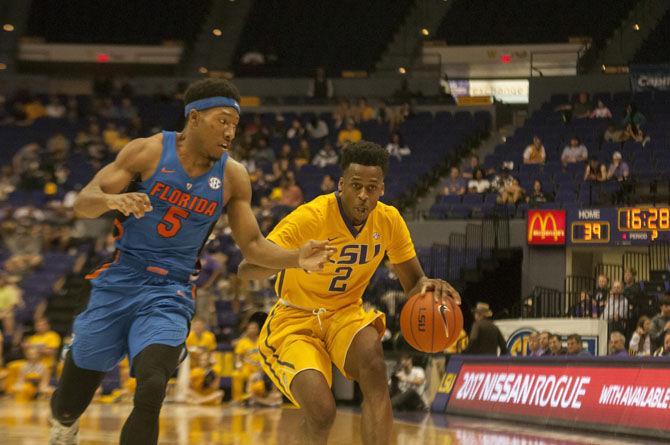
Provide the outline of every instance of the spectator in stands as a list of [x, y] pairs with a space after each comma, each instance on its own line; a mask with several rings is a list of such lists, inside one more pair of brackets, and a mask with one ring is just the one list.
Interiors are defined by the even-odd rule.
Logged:
[[15, 173], [19, 179], [19, 187], [23, 189], [28, 189], [30, 190], [39, 189], [43, 186], [45, 174], [42, 163], [42, 156], [43, 147], [38, 143], [34, 142], [25, 145], [19, 149], [12, 159], [12, 165]]
[[311, 157], [311, 148], [308, 140], [304, 138], [299, 140], [298, 150], [294, 162], [297, 170], [299, 170], [302, 166], [310, 163]]
[[375, 113], [376, 118], [379, 123], [390, 123], [392, 120], [392, 110], [389, 109], [386, 103], [383, 99], [379, 99], [377, 109]]
[[298, 118], [294, 118], [292, 122], [291, 126], [286, 132], [286, 138], [290, 140], [303, 138], [305, 134], [305, 129]]
[[276, 158], [275, 154], [271, 147], [269, 146], [267, 137], [263, 136], [258, 139], [257, 144], [257, 148], [254, 154], [254, 160], [257, 165], [268, 164], [272, 164], [275, 162]]
[[469, 354], [474, 354], [497, 355], [499, 350], [501, 355], [506, 355], [508, 351], [505, 340], [497, 326], [492, 322], [491, 318], [493, 314], [488, 304], [484, 303], [478, 302], [473, 312], [475, 321], [472, 327], [468, 346], [464, 353]]
[[582, 162], [587, 160], [588, 156], [588, 151], [585, 145], [581, 143], [580, 139], [576, 136], [574, 136], [570, 139], [570, 143], [564, 149], [561, 156], [561, 160], [564, 166], [570, 164]]
[[490, 181], [487, 180], [484, 175], [484, 171], [480, 168], [477, 168], [474, 172], [474, 177], [468, 183], [468, 193], [484, 193], [488, 192], [491, 187]]
[[0, 201], [5, 201], [11, 193], [13, 193], [16, 189], [16, 178], [12, 169], [12, 165], [5, 165], [0, 168]]
[[465, 180], [461, 177], [459, 168], [456, 166], [452, 166], [450, 170], [450, 174], [444, 186], [442, 195], [447, 196], [461, 196], [465, 194], [466, 186]]
[[609, 283], [609, 279], [605, 274], [600, 274], [597, 279], [596, 286], [592, 294], [593, 298], [598, 305], [600, 314], [604, 309], [605, 304], [610, 292]]
[[544, 164], [546, 160], [546, 152], [541, 140], [538, 136], [534, 136], [532, 144], [528, 145], [525, 150], [523, 154], [523, 164]]
[[425, 403], [423, 397], [425, 389], [426, 377], [423, 368], [413, 365], [413, 360], [410, 354], [403, 353], [400, 358], [392, 374], [390, 383], [391, 393], [391, 402], [393, 409], [404, 411], [405, 410], [412, 411], [425, 409]]
[[261, 371], [260, 364], [261, 359], [258, 348], [258, 340], [260, 331], [260, 327], [256, 321], [251, 321], [247, 323], [244, 335], [237, 340], [234, 350], [235, 356], [235, 372], [233, 373], [232, 394], [233, 401], [241, 401], [245, 395], [245, 390], [247, 382], [252, 375]]
[[192, 364], [194, 365], [198, 363], [201, 355], [213, 352], [217, 348], [216, 338], [213, 332], [209, 331], [206, 327], [205, 321], [197, 316], [191, 321], [191, 329], [185, 343], [188, 351], [191, 356]]
[[615, 330], [626, 331], [627, 326], [630, 313], [630, 303], [623, 295], [623, 284], [619, 281], [615, 281], [612, 286], [611, 292], [605, 304], [602, 316], [608, 323], [609, 329], [610, 331]]
[[36, 98], [33, 98], [24, 105], [23, 109], [26, 115], [26, 119], [28, 122], [32, 122], [35, 120], [46, 116], [46, 109], [42, 103]]
[[281, 197], [278, 201], [279, 204], [294, 208], [303, 203], [303, 193], [300, 187], [295, 183], [295, 174], [291, 171], [287, 171], [280, 182]]
[[318, 140], [322, 140], [329, 135], [329, 129], [327, 124], [324, 120], [317, 116], [313, 116], [307, 124], [306, 127], [307, 132], [310, 138]]
[[500, 167], [499, 173], [495, 176], [491, 182], [492, 189], [500, 193], [506, 188], [512, 185], [514, 179], [511, 174], [512, 167], [507, 163], [503, 163]]
[[629, 348], [629, 352], [631, 356], [651, 356], [651, 339], [650, 332], [652, 325], [651, 319], [649, 317], [642, 315], [639, 319], [635, 330], [631, 337]]
[[350, 103], [347, 99], [344, 98], [339, 101], [338, 105], [333, 113], [334, 122], [335, 128], [340, 129], [349, 119], [353, 119], [353, 110]]
[[654, 351], [654, 357], [661, 357], [670, 356], [670, 331], [664, 331], [662, 337], [662, 344], [659, 348]]
[[554, 356], [561, 356], [566, 354], [567, 352], [565, 348], [563, 348], [560, 336], [554, 334], [549, 337], [549, 354], [547, 355]]
[[312, 161], [312, 164], [318, 167], [323, 168], [330, 165], [337, 165], [339, 158], [337, 153], [330, 142], [325, 142], [323, 146], [316, 155]]
[[622, 156], [619, 151], [615, 151], [612, 156], [612, 162], [609, 167], [607, 175], [607, 179], [612, 179], [616, 180], [620, 182], [627, 181], [629, 178], [630, 170], [629, 172], [629, 167], [626, 162], [622, 161]]
[[613, 123], [608, 125], [603, 134], [603, 140], [610, 142], [622, 142], [628, 139], [624, 128], [622, 128]]
[[642, 315], [653, 316], [653, 303], [642, 287], [641, 283], [636, 280], [637, 272], [633, 267], [627, 267], [624, 272], [624, 287], [623, 294], [631, 304], [637, 316]]
[[135, 119], [140, 116], [137, 109], [133, 104], [130, 98], [126, 97], [122, 99], [120, 108], [119, 113], [120, 118], [129, 121]]
[[317, 67], [313, 77], [309, 82], [307, 95], [311, 98], [321, 100], [333, 98], [333, 85], [331, 80], [327, 78], [325, 70], [323, 67]]
[[610, 334], [609, 348], [608, 348], [610, 356], [624, 357], [628, 357], [629, 355], [625, 345], [626, 341], [625, 337], [620, 331], [615, 331]]
[[652, 343], [652, 347], [658, 347], [662, 340], [662, 335], [666, 325], [670, 322], [670, 293], [666, 293], [660, 302], [660, 312], [652, 318], [652, 325], [650, 331], [650, 335]]
[[48, 370], [52, 369], [56, 362], [56, 357], [61, 344], [61, 339], [60, 335], [51, 329], [49, 322], [46, 318], [35, 319], [34, 325], [35, 329], [35, 334], [27, 338], [25, 342], [26, 346], [34, 347], [39, 355], [40, 360]]
[[611, 111], [609, 109], [603, 102], [603, 101], [599, 99], [596, 104], [596, 106], [593, 110], [590, 115], [591, 118], [604, 119], [611, 119], [612, 117]]
[[588, 350], [583, 349], [582, 339], [579, 334], [574, 333], [567, 336], [567, 344], [566, 355], [575, 356], [589, 356], [591, 355]]
[[586, 118], [590, 116], [592, 110], [592, 106], [589, 100], [589, 95], [585, 92], [581, 92], [578, 97], [577, 101], [573, 103], [572, 108], [572, 117], [577, 119]]
[[328, 174], [326, 174], [323, 178], [320, 186], [320, 190], [322, 194], [326, 194], [334, 192], [336, 189], [336, 183], [332, 176]]
[[643, 147], [648, 142], [649, 138], [645, 136], [644, 128], [647, 118], [637, 109], [637, 105], [634, 103], [629, 103], [626, 107], [626, 114], [622, 122], [624, 127], [624, 140], [630, 139], [642, 143]]
[[573, 306], [570, 312], [571, 316], [579, 318], [597, 318], [599, 314], [598, 305], [596, 301], [592, 299], [588, 291], [584, 290], [580, 292], [580, 298], [578, 302]]
[[357, 122], [367, 122], [372, 120], [375, 116], [375, 111], [373, 107], [371, 107], [365, 98], [359, 98], [358, 101], [357, 106], [354, 110], [354, 117]]
[[20, 288], [15, 283], [16, 280], [4, 271], [0, 271], [0, 321], [2, 324], [2, 330], [7, 337], [12, 338], [15, 332], [14, 315], [15, 309], [23, 307], [22, 292]]
[[47, 117], [57, 119], [63, 118], [66, 113], [66, 108], [60, 101], [57, 96], [51, 96], [48, 104], [45, 108], [45, 112]]
[[355, 127], [354, 119], [347, 119], [345, 124], [345, 128], [341, 130], [338, 135], [338, 146], [342, 148], [346, 147], [350, 143], [358, 142], [362, 139], [362, 135], [360, 130]]
[[53, 392], [53, 388], [49, 386], [49, 382], [51, 374], [50, 368], [46, 366], [41, 357], [39, 349], [34, 346], [25, 346], [24, 353], [26, 360], [18, 365], [16, 382], [9, 390], [18, 400], [25, 401], [29, 401], [41, 396], [48, 396]]
[[526, 202], [533, 206], [538, 204], [547, 202], [548, 200], [547, 196], [542, 189], [542, 184], [540, 180], [536, 179], [533, 183], [533, 187], [531, 191], [526, 198]]
[[391, 157], [395, 158], [400, 162], [404, 156], [410, 156], [411, 152], [410, 148], [405, 144], [402, 137], [398, 132], [394, 132], [391, 136], [390, 142], [387, 144], [386, 149]]
[[540, 334], [539, 340], [540, 344], [540, 350], [542, 351], [542, 355], [546, 355], [550, 352], [549, 347], [549, 342], [551, 335], [551, 333], [547, 331], [542, 331]]
[[510, 184], [499, 190], [499, 195], [497, 198], [497, 202], [501, 204], [516, 204], [524, 198], [525, 190], [520, 186], [519, 182], [516, 178], [512, 178], [511, 184]]
[[608, 172], [607, 168], [604, 164], [599, 162], [598, 158], [594, 156], [589, 158], [587, 165], [586, 163], [584, 177], [584, 181], [605, 182], [608, 178]]
[[205, 352], [199, 356], [198, 362], [190, 369], [189, 384], [188, 403], [202, 405], [215, 404], [219, 404], [223, 397], [223, 393], [220, 389], [221, 371], [220, 366], [216, 365], [209, 352]]
[[540, 335], [538, 332], [534, 332], [529, 335], [528, 342], [528, 356], [537, 357], [542, 356], [545, 351], [541, 349], [540, 339]]
[[479, 156], [475, 154], [472, 154], [467, 161], [464, 161], [461, 167], [462, 177], [465, 179], [473, 179], [475, 175], [475, 171], [478, 169], [482, 169], [479, 162]]

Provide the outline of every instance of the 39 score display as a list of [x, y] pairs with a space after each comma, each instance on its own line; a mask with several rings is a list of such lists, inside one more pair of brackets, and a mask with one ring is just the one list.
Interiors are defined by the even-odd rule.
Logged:
[[610, 239], [610, 226], [609, 222], [603, 221], [574, 221], [571, 226], [571, 239], [573, 243], [609, 243]]

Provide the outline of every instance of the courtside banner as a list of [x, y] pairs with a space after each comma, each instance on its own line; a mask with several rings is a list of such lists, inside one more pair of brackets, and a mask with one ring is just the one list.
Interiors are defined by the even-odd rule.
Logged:
[[448, 397], [447, 413], [509, 419], [519, 421], [570, 426], [580, 426], [593, 429], [658, 436], [670, 434], [670, 362], [664, 360], [654, 363], [654, 359], [617, 361], [600, 358], [592, 360], [560, 362], [537, 360], [509, 361], [501, 360], [485, 362], [464, 360]]
[[528, 210], [527, 217], [527, 240], [529, 245], [565, 245], [566, 214], [564, 210]]

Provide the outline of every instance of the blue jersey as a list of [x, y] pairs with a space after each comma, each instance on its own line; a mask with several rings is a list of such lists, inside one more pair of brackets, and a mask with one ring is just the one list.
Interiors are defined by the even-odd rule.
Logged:
[[128, 256], [149, 265], [154, 272], [184, 277], [193, 273], [201, 249], [215, 224], [221, 216], [223, 205], [223, 182], [225, 165], [228, 158], [227, 152], [212, 167], [209, 171], [197, 177], [189, 177], [176, 154], [176, 132], [163, 132], [163, 148], [160, 161], [153, 175], [145, 180], [137, 183], [135, 191], [144, 193], [149, 196], [153, 210], [146, 213], [140, 220], [131, 215], [123, 220], [115, 219], [116, 245], [122, 256]]

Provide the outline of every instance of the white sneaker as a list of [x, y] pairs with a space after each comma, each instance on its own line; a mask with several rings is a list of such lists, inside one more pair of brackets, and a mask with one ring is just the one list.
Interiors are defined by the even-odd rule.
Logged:
[[49, 445], [75, 445], [79, 444], [78, 434], [79, 432], [79, 420], [75, 421], [75, 423], [68, 427], [63, 425], [54, 419], [51, 420], [52, 427], [50, 436]]

